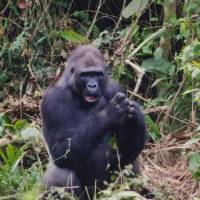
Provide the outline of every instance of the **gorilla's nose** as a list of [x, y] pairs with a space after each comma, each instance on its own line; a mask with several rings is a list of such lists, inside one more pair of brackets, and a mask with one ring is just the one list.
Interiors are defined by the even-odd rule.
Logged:
[[88, 83], [87, 86], [88, 91], [93, 92], [95, 92], [98, 88], [98, 86], [96, 82], [94, 81], [92, 81]]
[[88, 88], [93, 89], [97, 88], [97, 84], [95, 83], [93, 84], [88, 84]]

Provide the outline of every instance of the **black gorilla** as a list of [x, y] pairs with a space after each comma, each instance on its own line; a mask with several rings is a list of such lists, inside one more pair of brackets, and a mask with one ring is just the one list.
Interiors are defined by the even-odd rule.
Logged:
[[[91, 46], [81, 46], [74, 50], [68, 60], [65, 71], [60, 79], [55, 85], [48, 88], [42, 100], [41, 109], [43, 125], [43, 133], [52, 160], [48, 167], [44, 175], [43, 180], [46, 187], [57, 186], [72, 187], [78, 196], [85, 186], [93, 186], [97, 180], [98, 187], [102, 185], [103, 180], [108, 180], [110, 171], [118, 170], [119, 163], [121, 167], [133, 163], [143, 148], [145, 140], [145, 128], [143, 116], [135, 102], [131, 101], [122, 93], [118, 84], [108, 77], [105, 70], [106, 66], [103, 56], [99, 50]], [[109, 138], [114, 135], [115, 136], [119, 154], [109, 145]]]

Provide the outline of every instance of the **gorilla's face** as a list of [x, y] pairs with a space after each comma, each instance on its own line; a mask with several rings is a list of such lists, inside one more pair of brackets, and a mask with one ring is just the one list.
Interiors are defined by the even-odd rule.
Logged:
[[79, 68], [75, 73], [75, 87], [78, 93], [85, 102], [90, 103], [94, 103], [98, 101], [101, 96], [103, 92], [106, 80], [105, 75], [104, 69], [105, 68], [96, 66], [94, 67], [79, 67]]

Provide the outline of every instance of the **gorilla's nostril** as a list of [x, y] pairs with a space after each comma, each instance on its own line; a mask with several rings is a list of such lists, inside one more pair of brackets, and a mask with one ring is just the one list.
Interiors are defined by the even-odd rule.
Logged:
[[93, 89], [97, 87], [97, 85], [95, 84], [89, 84], [88, 86], [89, 88], [93, 88]]

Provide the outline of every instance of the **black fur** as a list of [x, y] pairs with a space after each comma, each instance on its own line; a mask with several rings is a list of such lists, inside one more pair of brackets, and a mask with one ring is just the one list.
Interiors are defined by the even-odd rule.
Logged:
[[[105, 65], [102, 54], [96, 48], [89, 46], [82, 46], [72, 52], [63, 75], [56, 85], [48, 88], [43, 98], [41, 108], [43, 124], [43, 134], [55, 167], [62, 169], [66, 169], [76, 174], [79, 186], [81, 187], [94, 185], [96, 179], [101, 185], [103, 180], [108, 178], [109, 173], [107, 167], [110, 162], [110, 170], [118, 170], [118, 161], [116, 151], [111, 148], [108, 142], [111, 135], [115, 135], [119, 150], [121, 167], [134, 162], [143, 148], [145, 140], [145, 128], [143, 116], [139, 109], [138, 105], [125, 97], [117, 83], [106, 76], [105, 69]], [[84, 101], [84, 96], [83, 92], [84, 88], [77, 88], [75, 83], [79, 73], [81, 68], [86, 71], [91, 69], [94, 67], [101, 69], [104, 74], [104, 82], [100, 89], [100, 96], [95, 102], [91, 103]], [[55, 177], [56, 181], [51, 181], [47, 184], [49, 176], [52, 179], [53, 174], [47, 170], [44, 181], [47, 186], [56, 185], [61, 186], [57, 183], [60, 177]], [[60, 170], [57, 174], [61, 174]]]

